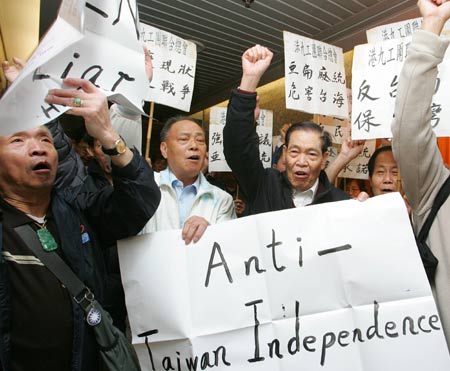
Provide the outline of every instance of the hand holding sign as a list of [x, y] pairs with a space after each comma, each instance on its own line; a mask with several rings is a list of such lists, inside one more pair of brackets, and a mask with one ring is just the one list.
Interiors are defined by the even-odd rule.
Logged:
[[[88, 80], [84, 79], [70, 78], [63, 80], [64, 84], [70, 87], [74, 87], [74, 89], [51, 89], [45, 99], [47, 103], [60, 105], [72, 108], [66, 112], [73, 115], [84, 117], [87, 133], [98, 140], [106, 148], [113, 148], [119, 136], [112, 126], [106, 97], [101, 90]], [[126, 152], [119, 156], [112, 156], [111, 158], [114, 164], [118, 166], [124, 166], [130, 161], [133, 155], [131, 151], [127, 148]]]
[[240, 86], [241, 90], [255, 91], [258, 85], [260, 79], [264, 73], [268, 68], [272, 60], [273, 54], [269, 49], [260, 45], [255, 45], [255, 46], [246, 50], [242, 56], [242, 64], [243, 74]]

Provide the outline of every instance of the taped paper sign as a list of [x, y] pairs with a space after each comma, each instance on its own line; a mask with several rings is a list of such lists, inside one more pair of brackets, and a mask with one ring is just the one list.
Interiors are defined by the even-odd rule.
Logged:
[[351, 200], [257, 215], [210, 226], [200, 241], [193, 246], [184, 246], [180, 230], [159, 232], [140, 236], [119, 242], [120, 263], [132, 333], [133, 342], [143, 370], [262, 370], [385, 371], [421, 371], [429, 369], [431, 364], [434, 371], [446, 371], [450, 367], [448, 351], [437, 312], [411, 229], [404, 202], [398, 193], [373, 198], [363, 203]]
[[142, 38], [150, 52], [154, 69], [153, 74], [153, 78], [151, 82], [146, 96], [146, 100], [176, 108], [188, 112], [190, 109], [194, 87], [197, 53], [195, 43], [183, 39], [170, 33], [142, 23], [140, 25]]
[[[360, 139], [392, 138], [392, 133], [390, 128], [393, 116], [399, 76], [407, 55], [407, 48], [411, 41], [411, 37], [370, 44], [360, 45], [355, 48], [354, 53], [352, 77], [353, 108], [352, 117], [352, 139]], [[444, 60], [438, 67], [438, 77], [431, 107], [432, 116], [431, 123], [436, 136], [450, 136], [450, 126], [443, 124], [450, 121], [450, 106], [444, 103], [448, 100], [446, 95], [449, 89], [450, 83], [449, 69], [450, 63], [450, 54], [447, 50]]]
[[[390, 40], [403, 38], [410, 37], [416, 30], [420, 29], [422, 23], [423, 17], [420, 17], [412, 19], [384, 25], [367, 30], [366, 32], [368, 43], [375, 43]], [[450, 23], [448, 20], [444, 26], [442, 34], [445, 35], [450, 35]]]
[[286, 108], [293, 109], [315, 114], [320, 114], [344, 118], [348, 118], [348, 108], [343, 53], [341, 48], [312, 39], [307, 38], [284, 31], [285, 71]]
[[50, 88], [63, 88], [62, 79], [66, 77], [86, 78], [104, 90], [111, 100], [140, 112], [148, 81], [145, 72], [144, 57], [137, 27], [137, 10], [135, 0], [124, 1], [121, 7], [118, 1], [91, 0], [87, 3], [80, 0], [64, 0], [57, 19], [36, 50], [19, 76], [0, 100], [0, 117], [2, 124], [0, 128], [0, 135], [24, 130], [44, 124], [56, 118], [71, 107], [48, 105], [44, 100]]
[[[226, 123], [227, 107], [212, 107], [210, 113], [209, 138], [209, 171], [224, 172], [232, 172], [226, 161], [223, 151], [223, 129]], [[271, 167], [272, 155], [272, 148], [273, 116], [273, 111], [261, 109], [259, 118], [256, 124], [256, 131], [258, 136], [259, 144], [260, 160], [265, 168]]]

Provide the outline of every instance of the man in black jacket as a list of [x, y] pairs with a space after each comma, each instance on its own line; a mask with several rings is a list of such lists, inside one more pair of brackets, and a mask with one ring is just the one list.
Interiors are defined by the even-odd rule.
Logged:
[[232, 92], [227, 113], [226, 124], [224, 130], [224, 153], [227, 161], [237, 179], [249, 205], [249, 213], [254, 214], [301, 206], [350, 199], [346, 193], [336, 188], [330, 183], [324, 170], [328, 154], [327, 150], [331, 143], [331, 137], [316, 124], [309, 122], [293, 124], [286, 133], [286, 140], [282, 150], [286, 166], [286, 172], [280, 172], [274, 169], [264, 169], [259, 158], [258, 140], [254, 123], [254, 112], [256, 104], [256, 89], [260, 79], [269, 66], [273, 55], [267, 48], [257, 45], [244, 52], [242, 59], [243, 74], [240, 87]]
[[88, 133], [98, 138], [112, 159], [114, 188], [109, 186], [95, 193], [75, 192], [71, 195], [55, 192], [54, 184], [57, 168], [57, 154], [50, 131], [44, 126], [0, 137], [0, 206], [3, 216], [1, 225], [0, 286], [0, 369], [4, 371], [13, 370], [49, 370], [94, 371], [99, 370], [96, 345], [92, 330], [85, 322], [83, 311], [72, 299], [67, 290], [33, 253], [16, 232], [15, 227], [27, 224], [35, 231], [44, 250], [57, 252], [79, 277], [93, 292], [98, 300], [102, 301], [103, 279], [99, 247], [138, 233], [157, 209], [160, 199], [159, 187], [154, 182], [152, 171], [142, 157], [128, 148], [111, 125], [106, 98], [89, 80], [67, 79], [63, 82], [74, 89], [58, 89], [50, 91], [46, 99], [48, 103], [70, 106], [68, 113], [83, 116]]

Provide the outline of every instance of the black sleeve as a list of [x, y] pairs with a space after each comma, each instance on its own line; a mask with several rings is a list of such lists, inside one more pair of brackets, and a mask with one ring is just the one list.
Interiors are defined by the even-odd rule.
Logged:
[[228, 107], [226, 121], [223, 133], [224, 147], [224, 154], [227, 162], [236, 177], [239, 184], [248, 201], [252, 202], [264, 177], [264, 168], [260, 160], [259, 147], [259, 142], [255, 127], [254, 112], [256, 104], [256, 94], [243, 94], [233, 90]]
[[121, 168], [113, 166], [113, 186], [108, 186], [95, 193], [80, 193], [76, 199], [77, 205], [87, 218], [91, 226], [96, 230], [97, 234], [102, 242], [113, 241], [138, 234], [155, 212], [159, 204], [161, 196], [159, 188], [154, 179], [153, 171], [135, 148], [132, 161], [126, 166]]

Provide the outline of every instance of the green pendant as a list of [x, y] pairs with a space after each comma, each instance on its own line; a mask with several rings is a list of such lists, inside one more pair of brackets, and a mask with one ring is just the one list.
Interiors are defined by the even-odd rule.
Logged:
[[37, 230], [37, 234], [40, 242], [44, 251], [50, 252], [56, 250], [58, 247], [57, 243], [49, 230], [45, 228]]

